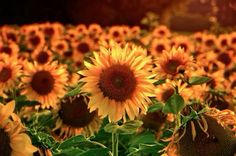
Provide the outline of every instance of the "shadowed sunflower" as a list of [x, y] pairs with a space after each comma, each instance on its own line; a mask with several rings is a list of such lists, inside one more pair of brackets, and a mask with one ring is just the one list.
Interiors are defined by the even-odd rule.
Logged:
[[102, 47], [100, 49], [100, 53], [94, 53], [95, 58], [91, 58], [93, 63], [93, 64], [86, 62], [83, 64], [89, 69], [78, 72], [85, 77], [80, 80], [86, 83], [82, 88], [82, 92], [86, 92], [91, 93], [90, 102], [89, 100], [88, 106], [92, 112], [98, 108], [98, 115], [103, 117], [108, 116], [109, 120], [115, 122], [121, 119], [121, 118], [126, 119], [126, 112], [131, 120], [132, 120], [141, 113], [142, 114], [146, 113], [148, 104], [150, 101], [149, 96], [155, 96], [153, 93], [153, 80], [150, 79], [150, 73], [143, 68], [148, 63], [149, 59], [148, 59], [142, 55], [138, 56], [136, 54], [136, 48], [130, 49], [127, 44], [124, 49], [115, 44], [114, 47], [108, 50]]
[[0, 44], [0, 54], [6, 54], [10, 56], [11, 57], [17, 58], [19, 52], [19, 48], [17, 44], [12, 42], [8, 43], [3, 43], [5, 44], [1, 43]]
[[188, 74], [191, 70], [192, 71], [195, 66], [196, 68], [196, 65], [193, 60], [193, 59], [189, 54], [185, 53], [183, 49], [181, 48], [175, 49], [177, 48], [173, 48], [169, 51], [163, 51], [163, 53], [158, 59], [157, 57], [156, 64], [157, 65], [156, 72], [158, 73], [158, 77], [163, 78], [168, 78], [172, 79], [176, 77], [180, 76], [184, 74]]
[[25, 73], [23, 73], [27, 76], [22, 78], [23, 86], [22, 94], [24, 94], [31, 100], [36, 100], [40, 102], [41, 104], [41, 108], [46, 109], [44, 108], [56, 107], [57, 101], [58, 103], [58, 98], [60, 98], [64, 96], [66, 92], [65, 87], [67, 83], [67, 72], [63, 65], [62, 67], [55, 62], [52, 62], [49, 66], [49, 64], [42, 65], [32, 64], [29, 63], [25, 68]]
[[54, 129], [55, 133], [59, 132], [58, 137], [61, 139], [69, 138], [69, 137], [81, 134], [86, 136], [90, 136], [92, 135], [99, 130], [102, 120], [98, 117], [97, 112], [98, 111], [89, 112], [89, 110], [87, 104], [89, 100], [87, 97], [81, 96], [77, 96], [75, 97], [69, 97], [62, 100], [59, 107], [60, 107], [58, 111], [58, 117], [56, 122], [56, 126]]
[[154, 39], [151, 44], [151, 46], [150, 50], [152, 55], [155, 56], [160, 56], [162, 54], [163, 50], [168, 50], [166, 51], [170, 50], [170, 41], [167, 39]]
[[4, 91], [8, 91], [16, 87], [16, 85], [19, 79], [19, 75], [20, 77], [22, 73], [21, 67], [18, 63], [16, 59], [13, 58], [6, 55], [0, 55], [0, 93]]
[[30, 138], [25, 132], [25, 129], [17, 115], [13, 113], [15, 107], [15, 103], [12, 101], [5, 105], [1, 104], [0, 105], [0, 144], [1, 144], [0, 148], [0, 152], [2, 156], [28, 156], [33, 155], [34, 152], [38, 149], [32, 145]]

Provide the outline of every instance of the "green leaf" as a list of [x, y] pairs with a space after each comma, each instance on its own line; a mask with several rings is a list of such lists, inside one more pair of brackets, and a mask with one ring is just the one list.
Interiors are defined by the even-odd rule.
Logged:
[[27, 106], [33, 106], [39, 104], [39, 102], [35, 101], [31, 101], [27, 100], [26, 96], [24, 95], [20, 95], [22, 96], [18, 96], [15, 98], [16, 106], [16, 110], [20, 110], [22, 107]]
[[79, 154], [84, 152], [85, 151], [79, 148], [75, 148], [73, 147], [71, 148], [62, 150], [62, 151], [57, 152], [53, 153], [53, 156], [75, 156]]
[[107, 148], [93, 148], [95, 149], [90, 149], [80, 154], [75, 155], [77, 156], [108, 156], [109, 154], [108, 155], [109, 149]]
[[126, 134], [131, 134], [135, 133], [137, 128], [138, 128], [142, 125], [142, 121], [136, 120], [130, 120], [132, 121], [128, 121], [121, 125], [119, 125], [116, 123], [108, 123], [104, 128], [105, 131], [109, 133], [113, 133]]
[[75, 88], [66, 94], [65, 97], [67, 97], [74, 96], [79, 94], [81, 90], [81, 87], [85, 84], [83, 82], [79, 82], [76, 88]]
[[148, 112], [155, 112], [162, 109], [164, 105], [160, 102], [155, 99], [152, 99], [153, 104], [148, 108]]
[[201, 76], [193, 76], [195, 77], [191, 77], [189, 80], [189, 84], [192, 85], [197, 85], [201, 84], [206, 83], [211, 80], [209, 77]]
[[116, 123], [108, 123], [104, 128], [105, 132], [112, 133], [116, 133], [118, 130], [120, 126]]
[[176, 114], [181, 111], [184, 107], [185, 106], [184, 103], [184, 99], [178, 94], [173, 94], [166, 102], [166, 103], [163, 108], [163, 112], [166, 113], [171, 113]]
[[136, 120], [132, 120], [127, 122], [126, 122], [121, 126], [120, 127], [118, 132], [121, 134], [132, 134], [136, 132], [137, 128], [139, 128], [143, 123], [142, 121]]
[[166, 80], [165, 79], [161, 79], [153, 83], [155, 86], [165, 83]]
[[81, 144], [79, 143], [87, 141], [85, 137], [81, 135], [77, 135], [79, 136], [75, 136], [68, 139], [64, 141], [64, 142], [59, 145], [58, 149], [65, 149], [69, 148], [73, 146], [77, 146], [77, 144]]
[[147, 132], [149, 131], [136, 135], [132, 138], [131, 139], [130, 143], [129, 143], [131, 147], [138, 147], [140, 143], [154, 143], [156, 141], [155, 136], [155, 134], [151, 132]]

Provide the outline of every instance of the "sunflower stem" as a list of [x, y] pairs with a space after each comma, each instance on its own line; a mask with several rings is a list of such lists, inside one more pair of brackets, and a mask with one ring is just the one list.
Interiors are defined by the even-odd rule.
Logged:
[[112, 155], [114, 156], [118, 156], [118, 147], [119, 139], [118, 141], [119, 137], [118, 139], [119, 135], [119, 134], [115, 132], [113, 133], [112, 134]]

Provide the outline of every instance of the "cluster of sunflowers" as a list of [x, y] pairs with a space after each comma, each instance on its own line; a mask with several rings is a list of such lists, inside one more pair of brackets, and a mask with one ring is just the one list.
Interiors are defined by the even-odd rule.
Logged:
[[88, 26], [82, 24], [75, 26], [64, 26], [58, 23], [46, 23], [20, 26], [4, 26], [0, 28], [0, 153], [6, 156], [47, 155], [65, 156], [74, 155], [127, 155], [198, 156], [233, 156], [236, 152], [236, 88], [236, 32], [217, 35], [206, 32], [201, 32], [185, 35], [171, 32], [166, 26], [159, 26], [150, 31], [144, 30], [137, 26], [132, 27], [126, 26], [113, 26], [105, 29], [95, 23]]

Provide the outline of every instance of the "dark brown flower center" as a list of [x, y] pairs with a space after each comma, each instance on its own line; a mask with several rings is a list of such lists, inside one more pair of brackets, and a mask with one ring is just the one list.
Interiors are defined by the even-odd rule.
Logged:
[[156, 50], [159, 54], [160, 53], [164, 50], [165, 50], [165, 46], [161, 44], [160, 44], [156, 46]]
[[46, 27], [44, 30], [45, 35], [49, 36], [50, 38], [53, 34], [54, 35], [55, 32], [53, 28], [49, 27]]
[[40, 42], [40, 37], [36, 35], [35, 35], [31, 37], [30, 36], [29, 42], [34, 46], [38, 46]]
[[188, 49], [188, 48], [187, 44], [183, 43], [182, 42], [179, 46], [185, 50], [183, 51], [187, 51]]
[[6, 132], [5, 133], [4, 129], [0, 128], [0, 155], [3, 156], [11, 156], [12, 150], [10, 146], [10, 138]]
[[214, 45], [214, 41], [212, 39], [208, 39], [205, 43], [208, 47], [209, 45], [209, 47]]
[[79, 44], [77, 47], [77, 50], [80, 52], [85, 53], [89, 52], [90, 48], [88, 44], [84, 42], [80, 43]]
[[228, 44], [226, 39], [222, 39], [220, 43], [221, 43], [221, 46], [227, 46]]
[[66, 47], [62, 44], [58, 44], [56, 47], [56, 49], [61, 50], [62, 50]]
[[4, 53], [8, 54], [9, 55], [13, 54], [12, 53], [12, 49], [10, 47], [6, 46], [5, 46], [1, 48], [1, 52]]
[[179, 69], [177, 68], [181, 65], [181, 61], [179, 60], [169, 59], [171, 60], [168, 60], [164, 66], [164, 70], [169, 74], [174, 75], [178, 73], [177, 69]]
[[236, 37], [234, 37], [233, 39], [232, 37], [231, 43], [234, 44], [236, 43]]
[[7, 39], [10, 40], [14, 41], [14, 43], [17, 39], [16, 35], [13, 33], [7, 33]]
[[231, 63], [231, 59], [229, 55], [226, 53], [221, 53], [220, 56], [219, 54], [217, 58], [218, 60], [219, 61], [225, 64], [225, 65], [229, 65]]
[[73, 53], [72, 51], [67, 51], [63, 53], [63, 56], [66, 57], [70, 57], [74, 54]]
[[37, 72], [33, 75], [31, 83], [31, 86], [35, 92], [36, 91], [38, 94], [42, 95], [46, 95], [52, 91], [54, 87], [55, 80], [49, 71], [42, 70]]
[[39, 64], [44, 64], [48, 62], [49, 58], [49, 56], [47, 52], [43, 51], [42, 51], [37, 55], [36, 60]]
[[173, 88], [169, 88], [171, 89], [168, 89], [163, 92], [161, 97], [162, 101], [166, 102], [174, 93], [174, 89]]
[[198, 42], [202, 42], [202, 38], [200, 37], [196, 37], [196, 41]]
[[9, 68], [5, 67], [4, 66], [0, 72], [0, 82], [5, 82], [9, 80], [11, 78], [12, 74], [12, 70]]
[[124, 101], [132, 96], [134, 91], [136, 87], [136, 83], [137, 83], [133, 72], [128, 66], [124, 65], [116, 64], [117, 65], [112, 65], [112, 66], [102, 71], [102, 72], [100, 75], [99, 84], [98, 84], [104, 96], [110, 98], [108, 99], [113, 99], [117, 101]]
[[119, 37], [119, 35], [120, 35], [118, 31], [114, 31], [112, 35], [114, 36], [112, 37]]
[[68, 99], [70, 98], [65, 99], [65, 101], [61, 103], [61, 108], [59, 112], [59, 115], [62, 120], [64, 124], [74, 127], [84, 127], [91, 123], [94, 118], [96, 114], [96, 112], [94, 111], [90, 113], [88, 108], [87, 106], [86, 99], [88, 102], [88, 99], [82, 96], [72, 99]]

